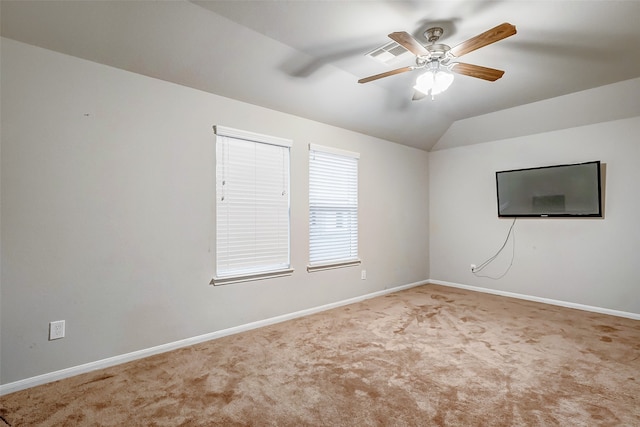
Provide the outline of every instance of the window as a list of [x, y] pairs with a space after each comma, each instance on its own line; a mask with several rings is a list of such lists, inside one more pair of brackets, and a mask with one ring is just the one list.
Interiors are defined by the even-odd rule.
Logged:
[[291, 274], [290, 264], [289, 183], [290, 165], [289, 161], [291, 141], [280, 138], [266, 136], [219, 126], [215, 126], [216, 135], [216, 276], [211, 283], [216, 285]]
[[308, 271], [339, 267], [359, 264], [358, 253], [358, 164], [359, 154], [312, 144], [309, 147], [309, 233], [310, 254]]

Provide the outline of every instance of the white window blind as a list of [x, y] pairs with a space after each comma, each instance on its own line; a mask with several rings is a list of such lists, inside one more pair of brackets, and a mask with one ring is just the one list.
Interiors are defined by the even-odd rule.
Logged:
[[263, 275], [270, 272], [280, 272], [290, 268], [289, 181], [289, 149], [291, 142], [287, 140], [216, 126], [216, 265], [216, 276], [214, 284], [220, 279], [235, 277], [240, 279]]
[[358, 260], [358, 164], [359, 154], [311, 144], [309, 148], [309, 200], [310, 216], [309, 221], [310, 267], [349, 264]]

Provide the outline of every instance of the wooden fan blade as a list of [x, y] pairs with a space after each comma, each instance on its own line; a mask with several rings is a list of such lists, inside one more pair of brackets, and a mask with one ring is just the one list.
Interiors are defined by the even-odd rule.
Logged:
[[457, 57], [464, 55], [480, 48], [501, 40], [513, 35], [517, 32], [515, 26], [509, 23], [503, 23], [460, 44], [452, 48], [449, 53]]
[[407, 66], [386, 72], [374, 75], [358, 80], [358, 83], [365, 83], [382, 78], [402, 73], [409, 71], [412, 71], [415, 67], [411, 66]]
[[502, 77], [504, 73], [504, 71], [486, 67], [471, 64], [463, 63], [456, 63], [451, 67], [451, 71], [460, 74], [482, 79], [489, 81], [494, 81]]
[[417, 56], [425, 56], [430, 53], [415, 39], [411, 35], [406, 32], [395, 32], [388, 35], [389, 39], [390, 38]]

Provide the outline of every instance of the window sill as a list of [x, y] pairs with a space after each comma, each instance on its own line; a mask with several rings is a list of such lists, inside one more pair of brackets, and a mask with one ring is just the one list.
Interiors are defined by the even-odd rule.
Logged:
[[356, 266], [361, 264], [361, 259], [353, 260], [348, 261], [331, 263], [314, 265], [307, 265], [307, 271], [310, 272], [320, 271], [347, 267]]
[[210, 281], [210, 285], [217, 286], [251, 281], [274, 278], [279, 277], [289, 276], [293, 274], [294, 269], [286, 269], [274, 271], [251, 274], [235, 276], [221, 277], [215, 277]]

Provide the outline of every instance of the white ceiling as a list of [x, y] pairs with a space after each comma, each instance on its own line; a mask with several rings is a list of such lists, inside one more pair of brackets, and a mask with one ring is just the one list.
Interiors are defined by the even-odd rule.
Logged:
[[[0, 6], [2, 36], [138, 73], [427, 150], [432, 148], [455, 121], [633, 78], [640, 77], [640, 1], [453, 1], [324, 1], [3, 1]], [[386, 35], [394, 31], [407, 31], [419, 39], [425, 29], [437, 24], [446, 30], [441, 42], [453, 46], [505, 21], [516, 25], [518, 34], [464, 56], [464, 62], [505, 70], [505, 76], [494, 83], [458, 75], [451, 88], [434, 100], [411, 101], [417, 71], [358, 85], [357, 79], [413, 63], [411, 59], [390, 68], [363, 55], [389, 41]]]

